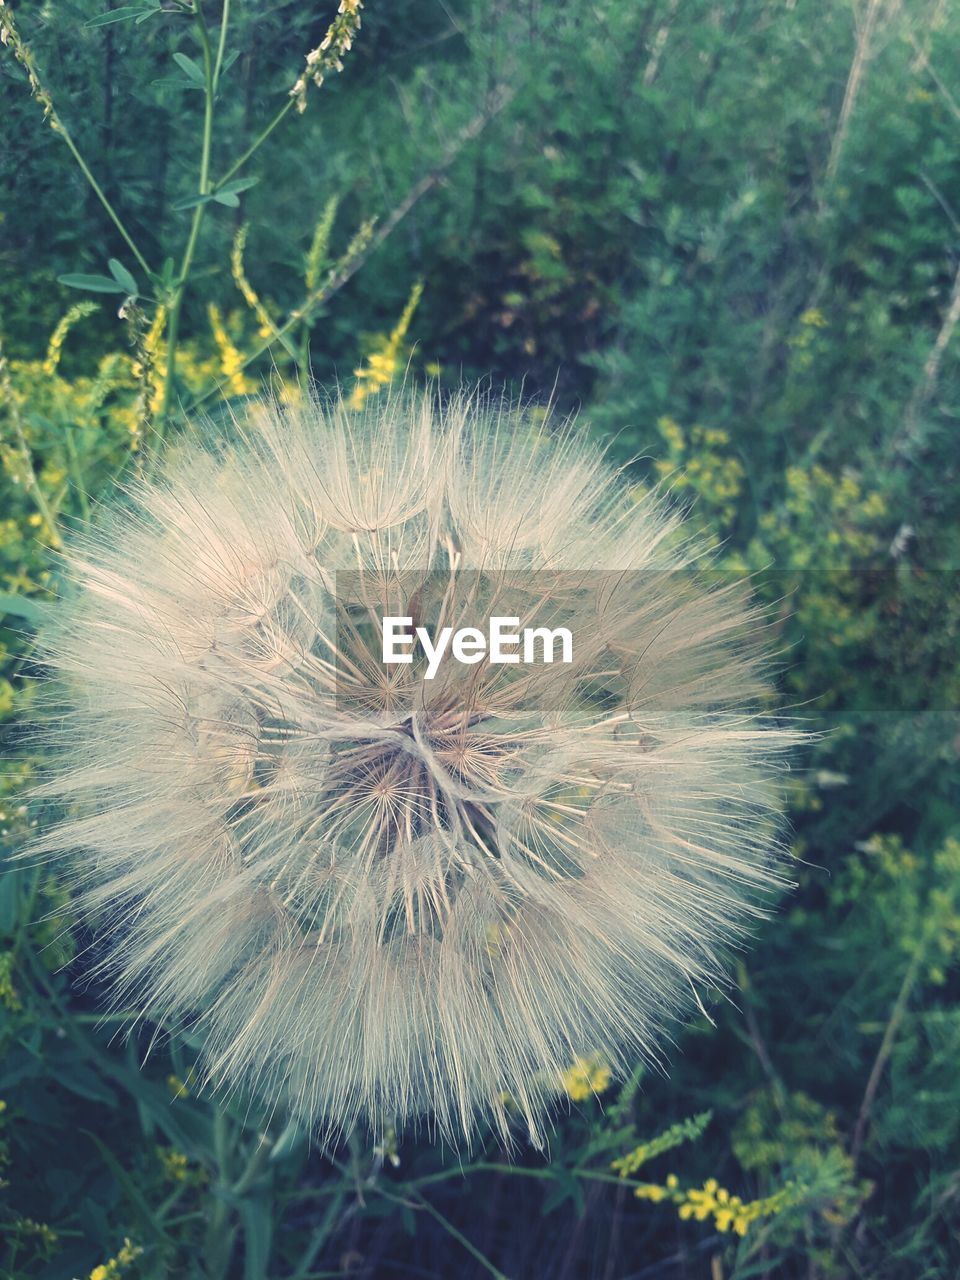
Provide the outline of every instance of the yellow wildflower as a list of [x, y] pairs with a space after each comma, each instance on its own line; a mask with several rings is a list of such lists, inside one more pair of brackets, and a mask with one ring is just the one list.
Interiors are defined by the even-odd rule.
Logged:
[[819, 309], [815, 308], [809, 308], [802, 313], [799, 319], [800, 324], [804, 326], [820, 328], [827, 327], [828, 323], [827, 319]]
[[358, 380], [350, 399], [351, 407], [360, 410], [369, 395], [377, 392], [392, 381], [399, 367], [403, 343], [409, 328], [412, 318], [423, 292], [423, 282], [418, 282], [414, 286], [403, 311], [395, 327], [379, 348], [369, 355], [365, 364], [354, 371]]
[[211, 302], [208, 306], [208, 314], [212, 331], [220, 354], [221, 371], [226, 380], [225, 390], [232, 395], [243, 395], [252, 394], [256, 389], [256, 384], [243, 373], [244, 357], [231, 340], [218, 305]]
[[598, 1055], [593, 1055], [588, 1058], [580, 1057], [564, 1074], [562, 1078], [563, 1087], [569, 1097], [576, 1102], [584, 1101], [592, 1095], [602, 1094], [609, 1086], [611, 1081], [611, 1070]]
[[184, 1080], [172, 1072], [167, 1078], [167, 1084], [171, 1091], [173, 1097], [177, 1099], [189, 1097], [191, 1088], [195, 1077], [193, 1068], [190, 1068]]
[[234, 282], [249, 307], [255, 314], [259, 322], [258, 336], [264, 339], [269, 338], [276, 333], [276, 327], [266, 307], [253, 287], [246, 274], [244, 263], [244, 255], [249, 227], [244, 223], [238, 230], [234, 239], [231, 251], [231, 271]]
[[95, 1267], [90, 1273], [89, 1280], [119, 1280], [125, 1270], [134, 1263], [144, 1250], [139, 1246], [133, 1245], [129, 1238], [125, 1238], [122, 1246], [116, 1257], [109, 1259], [106, 1264], [101, 1264]]
[[715, 1178], [708, 1178], [701, 1188], [680, 1189], [676, 1175], [670, 1175], [664, 1184], [643, 1184], [634, 1190], [637, 1198], [657, 1203], [670, 1199], [677, 1207], [678, 1216], [683, 1220], [705, 1221], [711, 1218], [717, 1230], [724, 1233], [732, 1229], [737, 1235], [744, 1236], [752, 1224], [762, 1218], [776, 1215], [798, 1201], [804, 1193], [802, 1188], [793, 1183], [788, 1183], [773, 1195], [749, 1202], [721, 1187]]
[[[0, 955], [0, 1003], [11, 1012], [18, 1011], [21, 1007], [21, 999], [12, 981], [14, 954], [11, 950]], [[0, 1104], [1, 1111], [6, 1104]]]
[[89, 301], [81, 301], [71, 307], [57, 324], [49, 341], [46, 357], [43, 363], [43, 372], [48, 376], [53, 376], [57, 369], [59, 364], [65, 339], [74, 324], [84, 317], [97, 311], [97, 305]]

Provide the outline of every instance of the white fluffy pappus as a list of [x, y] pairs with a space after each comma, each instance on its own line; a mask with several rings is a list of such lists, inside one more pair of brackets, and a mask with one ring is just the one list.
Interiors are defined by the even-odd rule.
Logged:
[[[377, 1132], [422, 1121], [455, 1144], [491, 1122], [505, 1140], [518, 1122], [537, 1145], [564, 1073], [577, 1058], [597, 1054], [616, 1072], [661, 1059], [671, 1019], [724, 979], [724, 961], [780, 885], [778, 773], [795, 734], [763, 714], [764, 632], [739, 583], [701, 580], [678, 516], [652, 493], [638, 501], [577, 425], [536, 424], [522, 408], [465, 393], [448, 400], [406, 393], [371, 399], [360, 413], [334, 398], [285, 407], [265, 399], [228, 430], [203, 425], [69, 544], [59, 614], [43, 638], [56, 711], [44, 733], [56, 760], [43, 792], [62, 812], [37, 847], [71, 867], [85, 912], [109, 944], [105, 961], [116, 998], [169, 1028], [188, 1026], [203, 1037], [208, 1079], [287, 1109], [324, 1142], [365, 1121]], [[572, 631], [572, 663], [462, 664], [448, 654], [430, 682], [421, 662], [384, 666], [377, 620], [389, 614], [460, 627], [493, 613]]]

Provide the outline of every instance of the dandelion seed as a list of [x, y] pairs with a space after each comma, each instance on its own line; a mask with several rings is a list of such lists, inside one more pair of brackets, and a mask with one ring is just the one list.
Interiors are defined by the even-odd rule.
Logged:
[[[540, 1144], [550, 1102], [571, 1085], [596, 1093], [641, 1059], [659, 1063], [670, 1018], [723, 978], [723, 950], [743, 938], [778, 879], [776, 769], [793, 735], [757, 716], [764, 652], [757, 621], [735, 586], [696, 584], [679, 520], [654, 495], [637, 504], [581, 433], [468, 394], [444, 402], [386, 390], [356, 410], [342, 400], [258, 404], [233, 430], [172, 448], [161, 469], [73, 541], [65, 557], [72, 585], [45, 642], [58, 696], [49, 735], [61, 758], [44, 792], [66, 804], [67, 816], [40, 840], [40, 850], [71, 859], [86, 910], [112, 944], [100, 967], [113, 977], [117, 999], [170, 1027], [187, 1025], [204, 1038], [207, 1080], [260, 1093], [328, 1141], [366, 1120], [384, 1144], [407, 1123], [426, 1122], [452, 1141], [469, 1139], [483, 1119], [507, 1138], [517, 1122]], [[484, 612], [516, 616], [524, 627], [568, 625], [574, 640], [569, 664], [461, 662], [448, 652], [430, 681], [419, 658], [399, 668], [382, 665], [377, 619], [403, 615], [460, 628]]]

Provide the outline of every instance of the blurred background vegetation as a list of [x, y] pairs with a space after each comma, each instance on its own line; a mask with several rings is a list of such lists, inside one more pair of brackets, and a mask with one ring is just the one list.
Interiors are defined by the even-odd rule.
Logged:
[[[272, 379], [291, 397], [307, 377], [341, 382], [358, 402], [405, 373], [450, 387], [480, 378], [580, 415], [580, 428], [607, 442], [639, 488], [666, 481], [727, 567], [752, 571], [784, 643], [783, 703], [821, 732], [789, 780], [797, 886], [737, 965], [738, 991], [676, 1034], [669, 1075], [610, 1082], [602, 1062], [573, 1063], [548, 1162], [521, 1148], [513, 1171], [496, 1145], [457, 1156], [410, 1134], [374, 1151], [362, 1136], [330, 1156], [240, 1100], [220, 1105], [194, 1089], [195, 1044], [99, 1018], [101, 992], [78, 982], [90, 938], [54, 873], [20, 866], [0, 878], [0, 1275], [7, 1278], [492, 1276], [611, 1280], [647, 1277], [948, 1278], [960, 1273], [960, 875], [957, 559], [960, 547], [960, 26], [953, 0], [369, 0], [355, 44], [301, 102], [288, 92], [336, 16], [335, 4], [236, 0], [222, 44], [223, 0], [0, 2], [0, 658], [4, 771], [0, 836], [15, 851], [36, 819], [22, 795], [37, 767], [25, 731], [37, 672], [29, 641], [40, 603], [56, 592], [58, 541], [199, 402], [213, 413]], [[236, 163], [289, 102], [285, 115], [242, 166]], [[100, 185], [101, 201], [76, 162], [73, 146]]]

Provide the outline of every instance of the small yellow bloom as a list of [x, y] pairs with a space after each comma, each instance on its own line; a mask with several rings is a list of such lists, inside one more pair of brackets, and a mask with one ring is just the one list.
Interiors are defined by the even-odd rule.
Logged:
[[423, 292], [423, 282], [418, 282], [413, 288], [403, 311], [395, 327], [379, 348], [368, 356], [366, 364], [354, 370], [357, 381], [349, 402], [354, 409], [360, 409], [369, 395], [377, 393], [381, 387], [389, 384], [399, 368], [403, 344], [413, 316]]
[[581, 1102], [593, 1095], [601, 1094], [609, 1087], [611, 1080], [611, 1070], [597, 1055], [587, 1058], [579, 1058], [564, 1074], [562, 1080], [563, 1088], [573, 1101]]

